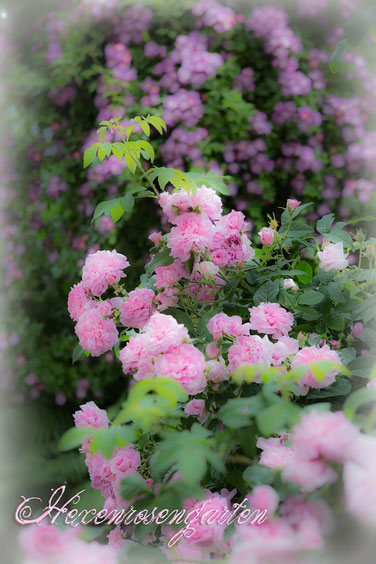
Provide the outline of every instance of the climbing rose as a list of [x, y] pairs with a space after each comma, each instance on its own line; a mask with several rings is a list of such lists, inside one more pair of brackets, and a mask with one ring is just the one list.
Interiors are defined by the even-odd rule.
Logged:
[[68, 297], [68, 309], [70, 316], [74, 321], [78, 321], [79, 318], [83, 312], [97, 306], [96, 302], [89, 297], [84, 286], [82, 282], [73, 286], [70, 291]]
[[110, 251], [104, 250], [88, 255], [83, 268], [82, 277], [82, 281], [85, 288], [95, 296], [99, 296], [106, 291], [109, 285], [119, 282], [121, 278], [127, 276], [123, 273], [123, 269], [129, 266], [129, 262], [125, 256], [116, 252], [115, 250]]
[[80, 406], [80, 410], [76, 411], [73, 416], [74, 418], [76, 427], [83, 427], [104, 428], [108, 427], [108, 420], [107, 411], [100, 409], [92, 400]]
[[113, 319], [107, 319], [103, 318], [103, 314], [100, 308], [98, 306], [97, 308], [88, 310], [81, 315], [75, 328], [75, 331], [79, 340], [80, 346], [85, 350], [91, 353], [94, 357], [99, 356], [112, 349], [114, 345], [118, 342], [119, 337], [115, 322]]
[[262, 243], [267, 246], [271, 246], [273, 244], [275, 233], [273, 229], [271, 228], [264, 227], [257, 233], [260, 237]]
[[142, 329], [149, 319], [155, 309], [154, 301], [155, 297], [153, 290], [145, 288], [136, 288], [135, 290], [130, 292], [128, 297], [123, 301], [120, 307], [120, 322], [126, 326]]
[[206, 367], [204, 354], [191, 344], [183, 344], [174, 348], [169, 352], [163, 355], [156, 361], [155, 370], [158, 376], [170, 377], [179, 382], [190, 395], [194, 395], [203, 391], [206, 386], [206, 381], [204, 373]]
[[[291, 363], [291, 368], [294, 369], [299, 366], [312, 364], [321, 361], [327, 361], [341, 365], [341, 361], [337, 352], [331, 349], [327, 344], [321, 347], [314, 346], [302, 348], [293, 359]], [[299, 381], [298, 384], [305, 392], [308, 391], [308, 387], [319, 388], [323, 388], [328, 386], [334, 382], [336, 376], [339, 372], [338, 368], [333, 368], [332, 370], [326, 371], [325, 378], [319, 381], [315, 378], [312, 370], [308, 370]]]
[[276, 338], [287, 335], [291, 330], [294, 320], [293, 315], [287, 311], [277, 303], [261, 302], [259, 306], [255, 306], [249, 309], [251, 329], [255, 330], [259, 333], [264, 334], [269, 334]]

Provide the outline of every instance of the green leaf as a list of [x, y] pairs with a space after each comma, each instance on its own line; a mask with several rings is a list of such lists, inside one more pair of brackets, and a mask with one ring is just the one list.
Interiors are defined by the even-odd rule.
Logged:
[[102, 202], [98, 204], [95, 210], [93, 217], [93, 221], [104, 215], [108, 218], [111, 214], [111, 210], [118, 205], [120, 199], [116, 197], [116, 199], [109, 200]]
[[328, 233], [333, 223], [335, 218], [334, 214], [331, 213], [324, 216], [318, 221], [316, 225], [316, 229], [318, 233], [323, 234]]
[[321, 302], [322, 302], [325, 297], [325, 295], [320, 292], [313, 290], [308, 290], [299, 297], [299, 304], [308, 305], [315, 305]]
[[336, 331], [343, 331], [345, 327], [345, 322], [344, 318], [339, 315], [333, 314], [329, 314], [326, 319], [326, 323], [328, 328]]
[[351, 248], [353, 244], [353, 241], [350, 234], [343, 230], [335, 227], [329, 233], [325, 234], [325, 237], [334, 243], [342, 242], [344, 247], [344, 249], [349, 248]]
[[151, 144], [149, 142], [140, 140], [142, 141], [138, 141], [136, 145], [143, 150], [153, 163], [155, 157], [155, 153], [153, 148]]
[[279, 431], [283, 430], [284, 426], [289, 424], [299, 422], [299, 408], [294, 404], [283, 402], [281, 402], [266, 408], [259, 413], [256, 418], [257, 424], [263, 436], [269, 436]]
[[84, 154], [83, 163], [84, 168], [86, 168], [92, 163], [95, 158], [97, 152], [97, 148], [98, 144], [96, 144], [92, 146], [85, 150]]
[[237, 428], [246, 426], [248, 427], [250, 423], [250, 418], [255, 416], [264, 408], [264, 404], [261, 394], [247, 398], [241, 398], [229, 399], [220, 409], [216, 415], [223, 421], [226, 426], [233, 428]]
[[77, 344], [73, 351], [72, 358], [72, 364], [76, 363], [84, 354], [85, 351], [84, 350], [79, 344]]
[[363, 388], [357, 390], [350, 395], [346, 400], [343, 406], [343, 409], [345, 413], [350, 420], [354, 420], [353, 419], [358, 409], [363, 406], [375, 401], [376, 399], [376, 389]]
[[254, 304], [257, 306], [262, 302], [273, 302], [276, 298], [279, 292], [279, 285], [278, 281], [271, 281], [269, 280], [260, 287], [255, 293], [253, 297]]
[[121, 218], [124, 213], [124, 210], [121, 204], [119, 203], [118, 203], [113, 207], [111, 209], [111, 216], [115, 224], [120, 218]]
[[122, 207], [126, 212], [128, 216], [130, 216], [133, 210], [134, 206], [134, 198], [130, 192], [128, 192], [125, 196], [120, 199], [120, 202]]
[[150, 492], [150, 489], [145, 482], [144, 478], [138, 474], [132, 474], [127, 476], [122, 480], [119, 491], [121, 497], [125, 500], [129, 500], [140, 494]]
[[273, 471], [269, 468], [265, 466], [257, 464], [258, 465], [253, 465], [248, 467], [243, 473], [243, 480], [247, 483], [253, 487], [259, 485], [267, 484], [271, 484], [274, 480], [274, 475]]
[[296, 265], [296, 269], [305, 272], [306, 274], [299, 275], [297, 276], [299, 281], [300, 282], [305, 285], [310, 283], [312, 279], [313, 272], [312, 268], [309, 263], [305, 261], [301, 261]]
[[162, 191], [165, 189], [166, 184], [170, 182], [176, 172], [172, 169], [171, 169], [163, 167], [156, 170], [158, 170], [158, 182]]
[[77, 447], [81, 446], [82, 442], [90, 436], [92, 436], [95, 430], [91, 427], [73, 427], [68, 429], [61, 438], [58, 444], [58, 449], [62, 451], [67, 451]]
[[157, 267], [163, 266], [167, 266], [173, 263], [174, 261], [173, 257], [170, 256], [170, 250], [168, 249], [164, 249], [156, 254], [153, 258], [152, 260], [147, 266], [150, 271], [154, 271]]
[[163, 128], [166, 132], [167, 130], [167, 126], [165, 122], [162, 118], [154, 116], [149, 116], [148, 119], [149, 123], [151, 123], [158, 131], [162, 136], [163, 132]]
[[348, 43], [346, 39], [343, 39], [338, 42], [334, 51], [331, 56], [329, 60], [329, 67], [332, 73], [334, 74], [338, 72], [343, 72], [344, 66], [343, 59], [348, 50]]
[[141, 121], [140, 124], [141, 127], [145, 135], [148, 137], [150, 136], [150, 128], [149, 124], [145, 121]]
[[348, 395], [352, 388], [351, 382], [345, 378], [340, 378], [335, 382], [326, 388], [322, 389], [311, 389], [308, 395], [307, 394], [307, 399], [321, 399], [339, 396]]

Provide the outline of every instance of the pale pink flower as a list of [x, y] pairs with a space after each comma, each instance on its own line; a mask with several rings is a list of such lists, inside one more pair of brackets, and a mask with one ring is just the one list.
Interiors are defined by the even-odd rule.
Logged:
[[216, 221], [221, 218], [222, 208], [222, 203], [221, 199], [216, 192], [212, 189], [203, 185], [199, 188], [198, 188], [193, 198], [194, 207], [205, 213], [211, 220]]
[[188, 274], [183, 264], [180, 261], [176, 260], [170, 265], [157, 267], [153, 276], [156, 281], [156, 286], [159, 288], [167, 288], [172, 286], [178, 282], [182, 278]]
[[217, 275], [219, 271], [219, 267], [214, 264], [213, 262], [209, 261], [203, 261], [197, 265], [197, 270], [201, 275], [208, 276], [213, 276]]
[[209, 343], [206, 348], [206, 352], [209, 357], [210, 358], [214, 359], [215, 358], [219, 355], [220, 352], [219, 349], [216, 344], [212, 343]]
[[145, 349], [145, 345], [143, 335], [137, 335], [135, 336], [131, 336], [127, 344], [120, 352], [119, 358], [122, 364], [122, 369], [125, 374], [134, 374], [138, 368], [142, 358], [147, 354]]
[[235, 233], [245, 230], [248, 227], [245, 221], [245, 217], [243, 213], [239, 211], [232, 210], [231, 212], [226, 215], [222, 216], [217, 223], [217, 227], [221, 228], [224, 231]]
[[333, 244], [324, 245], [323, 250], [318, 252], [317, 255], [320, 261], [319, 267], [326, 271], [330, 271], [333, 267], [334, 269], [341, 270], [345, 269], [348, 265], [348, 261], [345, 257], [343, 247], [343, 241]]
[[48, 525], [30, 525], [24, 528], [19, 535], [19, 543], [27, 558], [35, 562], [51, 562], [57, 560], [66, 549], [67, 545], [72, 542], [78, 531], [73, 529], [61, 530], [58, 526]]
[[279, 501], [279, 496], [277, 492], [269, 485], [260, 485], [253, 488], [252, 493], [247, 496], [248, 501], [250, 506], [253, 510], [261, 510], [259, 511], [267, 510], [269, 519], [276, 511], [278, 507]]
[[272, 359], [273, 345], [266, 336], [262, 339], [258, 336], [252, 335], [250, 336], [242, 336], [238, 337], [233, 345], [232, 344], [228, 351], [229, 366], [230, 372], [234, 372], [239, 366], [256, 364], [270, 366]]
[[184, 410], [186, 414], [197, 417], [199, 422], [203, 422], [207, 419], [209, 415], [205, 409], [205, 400], [201, 399], [193, 399], [187, 403]]
[[283, 481], [293, 482], [300, 486], [301, 490], [305, 492], [312, 492], [326, 485], [336, 482], [338, 475], [332, 468], [319, 459], [311, 460], [302, 457], [294, 451], [293, 454], [287, 461], [282, 471], [281, 477]]
[[282, 336], [286, 336], [291, 330], [294, 320], [293, 315], [277, 303], [263, 302], [249, 309], [251, 329], [263, 334], [269, 334], [278, 339]]
[[[342, 364], [339, 356], [337, 352], [330, 349], [328, 345], [325, 345], [321, 347], [315, 346], [305, 347], [300, 350], [293, 359], [291, 363], [291, 368], [294, 369], [299, 366], [307, 366], [322, 361], [328, 361], [340, 365]], [[334, 382], [336, 376], [339, 372], [338, 368], [333, 367], [333, 369], [328, 371], [323, 379], [319, 381], [315, 377], [312, 370], [308, 370], [304, 375], [297, 383], [299, 387], [301, 387], [304, 392], [309, 387], [320, 389], [328, 386]]]
[[94, 296], [100, 296], [103, 292], [107, 290], [108, 286], [118, 282], [121, 278], [126, 276], [122, 270], [129, 266], [129, 262], [125, 256], [118, 253], [115, 250], [111, 251], [106, 250], [104, 251], [98, 251], [87, 256], [83, 269], [82, 276], [82, 281], [86, 289], [91, 292]]
[[144, 329], [147, 335], [147, 348], [149, 353], [154, 354], [160, 354], [166, 352], [174, 347], [181, 344], [184, 340], [188, 340], [189, 336], [187, 328], [183, 324], [179, 324], [172, 316], [159, 313], [154, 313], [147, 324]]
[[158, 376], [163, 376], [172, 378], [182, 385], [189, 395], [194, 395], [200, 393], [206, 388], [206, 380], [204, 374], [206, 366], [204, 354], [191, 344], [183, 344], [176, 347], [159, 357], [155, 364], [155, 371]]
[[141, 464], [141, 460], [139, 452], [135, 450], [129, 445], [125, 447], [116, 450], [111, 459], [110, 464], [111, 469], [114, 474], [123, 474], [130, 469], [136, 470]]
[[358, 322], [353, 325], [350, 326], [351, 331], [353, 336], [356, 338], [360, 338], [362, 334], [363, 328], [363, 324], [360, 322]]
[[376, 378], [371, 379], [369, 382], [368, 382], [366, 387], [369, 389], [376, 389]]
[[299, 344], [297, 340], [289, 337], [281, 337], [278, 342], [273, 344], [273, 359], [272, 363], [274, 366], [278, 366], [289, 356], [298, 352], [299, 348]]
[[263, 451], [260, 457], [260, 464], [273, 469], [276, 468], [284, 468], [288, 461], [293, 455], [293, 448], [283, 445], [288, 436], [286, 435], [280, 438], [270, 438], [266, 439], [261, 437], [257, 440], [256, 446]]
[[273, 244], [275, 234], [274, 229], [270, 228], [264, 227], [258, 233], [259, 236], [263, 245], [270, 246]]
[[107, 536], [108, 542], [108, 546], [116, 550], [121, 550], [124, 546], [126, 542], [126, 540], [124, 539], [121, 527], [120, 528], [120, 524], [110, 531], [110, 532]]
[[292, 210], [295, 210], [301, 203], [302, 202], [295, 199], [287, 199], [287, 202], [286, 207]]
[[157, 296], [159, 303], [157, 307], [158, 311], [163, 311], [169, 308], [177, 305], [179, 300], [178, 289], [172, 287], [170, 288], [166, 288]]
[[358, 429], [353, 425], [342, 411], [332, 412], [328, 411], [320, 412], [313, 410], [308, 413], [302, 413], [301, 418], [301, 423], [294, 426], [291, 437], [292, 447], [298, 452], [300, 457], [315, 459], [321, 457], [334, 462], [343, 462], [349, 455], [350, 450], [358, 437], [359, 433]]
[[208, 379], [212, 382], [216, 384], [220, 383], [229, 379], [230, 375], [229, 369], [227, 367], [223, 358], [219, 357], [218, 359], [213, 359], [208, 361], [207, 364], [209, 370], [208, 375]]
[[100, 308], [88, 310], [81, 315], [76, 325], [75, 330], [81, 347], [85, 350], [91, 353], [94, 357], [99, 356], [112, 349], [114, 345], [118, 342], [119, 337], [115, 322], [113, 319], [104, 319]]
[[213, 231], [212, 225], [208, 219], [194, 213], [185, 213], [176, 217], [176, 226], [172, 228], [168, 238], [167, 246], [171, 249], [171, 255], [179, 260], [184, 261], [188, 260], [192, 250], [205, 250], [211, 246]]
[[192, 511], [199, 510], [206, 501], [201, 513], [198, 517], [193, 517], [190, 522], [196, 531], [189, 538], [190, 541], [201, 548], [209, 550], [225, 548], [224, 536], [224, 532], [227, 526], [226, 523], [220, 524], [216, 521], [209, 523], [207, 521], [213, 519], [213, 516], [223, 514], [224, 510], [231, 508], [227, 498], [217, 493], [212, 493], [207, 490], [207, 496], [204, 500], [200, 500], [193, 506]]
[[171, 194], [167, 192], [161, 192], [159, 202], [170, 223], [176, 223], [177, 217], [184, 214], [188, 213], [193, 212], [195, 206], [193, 200], [193, 195], [183, 189], [178, 191]]
[[163, 235], [162, 235], [161, 231], [155, 232], [157, 231], [153, 232], [148, 236], [149, 240], [153, 243], [158, 247], [162, 243], [163, 239]]
[[281, 507], [281, 515], [293, 528], [296, 532], [298, 536], [297, 540], [301, 550], [322, 550], [324, 547], [324, 540], [323, 535], [330, 533], [334, 525], [334, 520], [328, 505], [323, 499], [318, 498], [308, 502], [301, 496], [294, 496], [285, 499]]
[[213, 336], [214, 341], [216, 342], [226, 334], [234, 337], [249, 334], [250, 324], [243, 324], [240, 316], [229, 316], [224, 313], [220, 313], [213, 316], [209, 321], [206, 326], [208, 330]]
[[289, 289], [294, 290], [294, 291], [299, 289], [298, 285], [295, 283], [293, 279], [284, 279], [284, 287], [285, 289]]
[[74, 418], [76, 427], [83, 427], [104, 428], [108, 428], [108, 418], [106, 410], [100, 409], [92, 400], [80, 406], [80, 410], [76, 411], [73, 416]]
[[120, 322], [125, 326], [142, 329], [148, 321], [155, 310], [155, 295], [153, 290], [145, 288], [136, 288], [135, 290], [131, 291], [126, 299], [121, 303], [120, 310]]
[[98, 304], [88, 295], [84, 286], [82, 282], [73, 286], [70, 291], [68, 297], [68, 309], [70, 316], [74, 321], [78, 321], [79, 318], [83, 312], [94, 307]]

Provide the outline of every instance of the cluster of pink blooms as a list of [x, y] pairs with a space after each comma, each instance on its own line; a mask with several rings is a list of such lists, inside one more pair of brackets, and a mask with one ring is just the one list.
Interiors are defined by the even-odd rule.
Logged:
[[223, 33], [232, 29], [237, 24], [237, 18], [233, 11], [230, 7], [225, 7], [214, 0], [200, 0], [192, 7], [192, 13], [197, 16], [201, 16], [196, 22], [196, 27], [212, 27], [218, 33]]
[[117, 43], [115, 44], [108, 44], [105, 48], [106, 65], [112, 69], [114, 78], [121, 80], [125, 82], [129, 82], [137, 79], [137, 70], [130, 67], [132, 59], [132, 54], [123, 43]]
[[171, 127], [180, 122], [187, 127], [193, 127], [204, 114], [204, 109], [198, 92], [194, 91], [189, 91], [181, 87], [177, 92], [166, 97], [164, 103], [165, 111], [163, 117], [166, 123]]
[[47, 189], [47, 193], [50, 198], [54, 199], [58, 198], [61, 193], [65, 192], [68, 188], [68, 187], [67, 183], [62, 180], [57, 176], [52, 176], [49, 181], [48, 187]]
[[130, 6], [122, 18], [115, 27], [115, 34], [121, 42], [126, 44], [133, 43], [140, 44], [143, 40], [145, 30], [146, 31], [150, 28], [154, 14], [152, 10], [140, 2], [136, 2]]
[[196, 128], [195, 130], [189, 131], [182, 128], [175, 128], [167, 140], [161, 147], [161, 152], [164, 162], [170, 167], [176, 168], [180, 170], [185, 170], [184, 157], [188, 156], [196, 167], [202, 166], [202, 151], [198, 144], [208, 136], [208, 131], [203, 128]]

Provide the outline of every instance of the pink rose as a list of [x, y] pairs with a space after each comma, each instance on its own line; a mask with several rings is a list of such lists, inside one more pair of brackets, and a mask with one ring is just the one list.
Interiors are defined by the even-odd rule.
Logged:
[[76, 427], [83, 427], [104, 428], [108, 428], [108, 418], [106, 410], [101, 409], [92, 401], [80, 406], [80, 410], [76, 411], [73, 416], [74, 418]]
[[295, 199], [288, 199], [286, 204], [287, 208], [292, 209], [290, 210], [295, 210], [301, 203], [302, 202]]
[[115, 250], [111, 251], [105, 250], [96, 252], [87, 256], [83, 269], [82, 276], [82, 281], [85, 288], [95, 296], [100, 296], [103, 292], [107, 290], [108, 286], [118, 282], [121, 278], [126, 276], [123, 271], [130, 264], [125, 256], [118, 253]]
[[345, 258], [342, 241], [335, 244], [329, 244], [324, 246], [322, 251], [317, 253], [317, 255], [320, 260], [320, 267], [329, 272], [333, 267], [338, 270], [342, 270], [346, 268], [349, 264], [347, 259]]
[[267, 303], [263, 302], [258, 305], [260, 306], [255, 306], [249, 309], [250, 315], [250, 323], [251, 329], [255, 330], [259, 333], [272, 335], [275, 338], [288, 335], [291, 330], [294, 320], [293, 315], [277, 303]]
[[271, 228], [263, 227], [258, 233], [263, 244], [263, 245], [270, 246], [273, 244], [275, 233], [273, 229]]
[[153, 290], [145, 288], [136, 288], [135, 290], [130, 292], [128, 296], [122, 303], [120, 307], [120, 321], [123, 325], [140, 329], [143, 328], [150, 318], [155, 309], [155, 295]]

